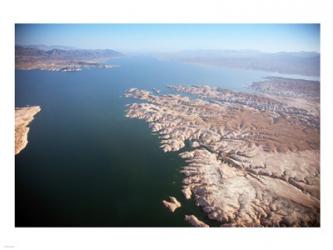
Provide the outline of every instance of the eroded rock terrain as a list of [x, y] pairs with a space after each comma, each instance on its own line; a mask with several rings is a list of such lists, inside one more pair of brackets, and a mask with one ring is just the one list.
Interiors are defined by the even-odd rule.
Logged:
[[19, 153], [26, 147], [28, 143], [28, 139], [29, 125], [32, 121], [37, 113], [42, 109], [38, 106], [32, 106], [30, 107], [26, 107], [16, 108], [15, 111], [15, 154]]
[[187, 165], [181, 170], [184, 175], [182, 191], [187, 199], [194, 198], [196, 205], [201, 207], [210, 219], [218, 221], [222, 226], [320, 226], [320, 169], [319, 165], [320, 151], [319, 84], [308, 91], [298, 87], [298, 80], [284, 79], [284, 83], [277, 84], [267, 79], [263, 82], [252, 85], [253, 93], [238, 92], [207, 86], [169, 86], [176, 93], [161, 95], [138, 89], [129, 89], [125, 96], [140, 99], [140, 103], [135, 103], [128, 105], [127, 117], [142, 119], [148, 122], [153, 132], [157, 132], [161, 139], [161, 147], [164, 152], [179, 151], [180, 157], [184, 159]]

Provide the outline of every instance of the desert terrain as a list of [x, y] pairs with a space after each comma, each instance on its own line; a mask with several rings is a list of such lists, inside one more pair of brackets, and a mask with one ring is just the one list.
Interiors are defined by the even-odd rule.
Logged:
[[33, 106], [29, 107], [25, 107], [17, 108], [15, 110], [15, 154], [18, 154], [27, 146], [28, 142], [29, 125], [32, 121], [37, 113], [41, 111], [41, 108], [38, 106]]
[[[171, 94], [162, 94], [134, 88], [130, 89], [125, 93], [125, 97], [138, 99], [141, 101], [128, 105], [127, 117], [145, 120], [154, 133], [158, 133], [161, 141], [161, 148], [164, 152], [177, 151], [186, 164], [181, 171], [184, 175], [182, 192], [187, 199], [194, 199], [195, 203], [206, 213], [209, 219], [217, 221], [221, 226], [267, 226], [271, 227], [282, 226], [320, 226], [320, 103], [319, 82], [273, 77], [250, 85], [251, 90], [247, 92], [237, 92], [210, 86], [197, 85], [191, 86], [183, 85], [170, 85]], [[186, 220], [193, 225], [210, 226], [191, 216], [186, 216]]]

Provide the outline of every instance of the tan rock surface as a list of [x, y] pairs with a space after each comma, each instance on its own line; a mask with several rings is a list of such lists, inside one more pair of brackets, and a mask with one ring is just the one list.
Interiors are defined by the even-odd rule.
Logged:
[[193, 226], [196, 227], [210, 227], [207, 224], [199, 220], [196, 216], [192, 215], [185, 215], [185, 220]]
[[174, 197], [170, 196], [168, 201], [164, 200], [162, 202], [166, 208], [167, 207], [171, 212], [174, 212], [177, 208], [181, 207], [181, 203]]
[[38, 106], [31, 106], [33, 107], [28, 107], [16, 108], [15, 111], [15, 154], [19, 153], [27, 146], [28, 142], [29, 125], [32, 121], [37, 113], [42, 109]]
[[[187, 164], [181, 171], [185, 175], [182, 191], [187, 199], [194, 198], [196, 203], [212, 219], [226, 226], [319, 226], [320, 220], [320, 141], [319, 130], [320, 124], [319, 113], [313, 112], [319, 105], [313, 91], [308, 91], [312, 96], [294, 94], [287, 92], [290, 97], [286, 95], [286, 87], [282, 89], [283, 99], [274, 87], [276, 95], [259, 93], [242, 93], [205, 86], [171, 86], [173, 90], [179, 93], [190, 94], [191, 97], [177, 94], [161, 95], [156, 96], [147, 91], [132, 88], [126, 93], [127, 97], [138, 98], [146, 102], [129, 104], [127, 116], [147, 121], [152, 130], [160, 134], [162, 151], [177, 151], [185, 147], [185, 142], [189, 142], [188, 147], [179, 154]], [[294, 106], [295, 97], [303, 99]], [[298, 84], [294, 80], [287, 84]], [[296, 92], [298, 88], [290, 88]], [[306, 102], [306, 108], [301, 106]], [[314, 109], [307, 109], [310, 105]]]

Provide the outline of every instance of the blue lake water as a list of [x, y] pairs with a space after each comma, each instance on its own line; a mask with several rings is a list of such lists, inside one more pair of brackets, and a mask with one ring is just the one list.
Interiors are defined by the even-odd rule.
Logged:
[[[76, 72], [16, 71], [15, 106], [40, 105], [42, 110], [30, 125], [29, 144], [16, 158], [15, 171], [15, 222], [16, 226], [150, 226], [188, 226], [184, 219], [184, 214], [195, 214], [199, 219], [209, 220], [195, 205], [193, 200], [186, 201], [181, 192], [182, 175], [178, 172], [185, 163], [174, 152], [162, 153], [157, 135], [153, 135], [145, 122], [125, 117], [126, 106], [131, 100], [123, 97], [123, 93], [129, 88], [135, 87], [150, 90], [154, 88], [165, 90], [165, 86], [171, 84], [207, 84], [237, 90], [246, 90], [247, 85], [266, 76], [281, 75], [264, 72], [194, 65], [163, 61], [148, 57], [124, 57], [109, 61], [120, 66], [110, 69], [93, 69]], [[170, 195], [174, 196], [181, 201], [183, 206], [172, 214], [160, 203]]]

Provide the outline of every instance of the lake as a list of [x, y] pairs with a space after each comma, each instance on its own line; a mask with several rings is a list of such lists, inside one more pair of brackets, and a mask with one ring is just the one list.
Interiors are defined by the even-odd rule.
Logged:
[[[196, 207], [193, 200], [186, 200], [181, 192], [182, 175], [179, 171], [185, 163], [175, 152], [165, 153], [161, 150], [158, 136], [153, 134], [144, 121], [125, 118], [126, 104], [134, 101], [123, 97], [124, 90], [134, 87], [150, 90], [156, 88], [165, 91], [168, 84], [207, 84], [237, 90], [246, 90], [246, 86], [253, 81], [259, 80], [266, 76], [283, 76], [272, 73], [186, 64], [159, 60], [149, 57], [121, 57], [109, 62], [120, 66], [110, 69], [89, 69], [78, 72], [16, 71], [16, 107], [31, 105], [40, 105], [42, 110], [31, 123], [27, 147], [15, 159], [15, 225], [19, 227], [42, 226], [109, 227], [114, 226], [131, 227], [189, 226], [184, 220], [184, 214], [193, 214], [203, 220], [212, 224], [201, 210]], [[176, 197], [183, 206], [172, 213], [162, 205], [162, 200], [171, 195]]]

